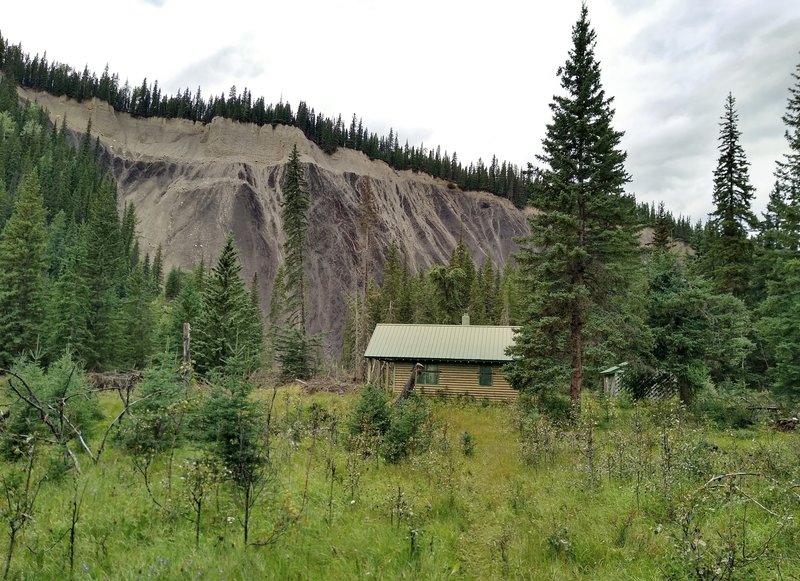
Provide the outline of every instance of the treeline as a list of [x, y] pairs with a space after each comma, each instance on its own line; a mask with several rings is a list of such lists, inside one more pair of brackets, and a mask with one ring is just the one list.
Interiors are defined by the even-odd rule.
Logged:
[[139, 248], [135, 207], [128, 205], [119, 218], [115, 183], [98, 163], [98, 145], [91, 140], [89, 127], [77, 149], [69, 146], [64, 126], [53, 127], [44, 111], [34, 105], [20, 106], [14, 85], [8, 77], [0, 79], [0, 367], [7, 367], [22, 353], [45, 363], [58, 359], [66, 350], [89, 369], [144, 368], [158, 352], [180, 353], [183, 322], [191, 322], [194, 328], [194, 356], [198, 370], [205, 373], [225, 366], [234, 355], [247, 369], [261, 365], [262, 322], [256, 296], [244, 286], [233, 240], [229, 238], [213, 270], [201, 265], [190, 275], [173, 269], [166, 277], [160, 247], [151, 254]]
[[447, 264], [436, 265], [416, 273], [410, 271], [407, 262], [395, 245], [390, 246], [380, 275], [381, 285], [370, 282], [365, 299], [363, 292], [357, 292], [348, 299], [348, 316], [343, 334], [342, 362], [347, 368], [358, 371], [363, 359], [363, 352], [376, 323], [462, 324], [462, 315], [468, 314], [470, 324], [483, 325], [513, 324], [518, 308], [515, 294], [510, 292], [516, 272], [509, 264], [502, 270], [487, 257], [482, 264], [476, 265], [463, 242], [459, 242], [453, 251]]
[[664, 228], [668, 236], [675, 240], [680, 240], [686, 243], [695, 243], [695, 237], [702, 231], [702, 222], [698, 221], [693, 225], [689, 217], [680, 214], [676, 217], [672, 212], [664, 208], [663, 201], [658, 207], [654, 202], [649, 204], [645, 202], [641, 202], [636, 204], [636, 212], [637, 220], [641, 225]]
[[151, 84], [145, 79], [138, 86], [130, 86], [127, 81], [120, 85], [119, 75], [109, 72], [107, 65], [100, 78], [85, 66], [82, 72], [58, 61], [49, 62], [46, 55], [30, 57], [19, 45], [12, 45], [0, 35], [0, 69], [23, 86], [80, 101], [94, 97], [108, 103], [116, 110], [140, 117], [179, 118], [209, 124], [215, 116], [259, 125], [282, 124], [297, 127], [311, 140], [329, 154], [343, 147], [363, 152], [372, 159], [382, 160], [397, 170], [419, 171], [447, 181], [461, 189], [487, 191], [510, 200], [519, 208], [526, 205], [531, 172], [516, 165], [493, 157], [487, 164], [480, 158], [476, 163], [462, 164], [455, 151], [450, 155], [439, 147], [429, 148], [400, 143], [398, 134], [391, 128], [387, 136], [371, 132], [356, 115], [347, 123], [339, 116], [335, 119], [328, 117], [301, 101], [295, 111], [289, 103], [267, 103], [263, 97], [254, 98], [248, 89], [238, 92], [235, 86], [226, 94], [204, 97], [199, 86], [194, 92], [187, 89], [174, 95], [163, 95], [157, 81]]

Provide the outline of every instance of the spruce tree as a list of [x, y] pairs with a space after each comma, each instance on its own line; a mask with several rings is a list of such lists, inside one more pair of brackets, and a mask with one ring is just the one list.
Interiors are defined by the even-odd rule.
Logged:
[[633, 230], [634, 204], [623, 192], [623, 187], [630, 179], [623, 165], [627, 154], [619, 148], [622, 134], [612, 128], [612, 98], [605, 95], [600, 78], [600, 65], [595, 56], [596, 35], [589, 22], [586, 4], [572, 30], [573, 45], [566, 62], [558, 71], [564, 94], [555, 96], [550, 106], [553, 116], [543, 140], [543, 154], [537, 157], [543, 165], [535, 185], [534, 197], [543, 212], [530, 218], [531, 235], [522, 240], [518, 260], [524, 271], [527, 309], [512, 352], [515, 361], [507, 367], [507, 376], [516, 388], [543, 394], [547, 390], [568, 383], [573, 410], [579, 405], [586, 365], [596, 369], [609, 361], [586, 361], [587, 348], [601, 340], [593, 336], [592, 320], [607, 323], [624, 304], [629, 283], [628, 278], [636, 265], [637, 243]]
[[35, 349], [42, 333], [46, 301], [46, 276], [47, 262], [46, 257], [47, 235], [45, 223], [45, 210], [37, 172], [33, 170], [23, 177], [16, 192], [14, 208], [0, 236], [0, 367], [9, 365], [12, 359], [24, 351]]
[[59, 275], [54, 284], [49, 304], [47, 320], [47, 343], [48, 351], [53, 358], [58, 356], [68, 348], [75, 358], [83, 361], [87, 361], [87, 348], [90, 338], [89, 328], [90, 308], [89, 296], [91, 292], [87, 275], [88, 253], [85, 226], [74, 226], [74, 230], [68, 234], [65, 255]]
[[747, 234], [755, 225], [756, 219], [751, 210], [751, 203], [754, 196], [754, 190], [750, 183], [746, 157], [740, 142], [741, 132], [737, 128], [738, 116], [735, 109], [735, 98], [729, 93], [725, 103], [725, 110], [720, 127], [719, 146], [720, 156], [714, 174], [714, 186], [713, 199], [715, 207], [710, 219], [711, 235], [707, 242], [707, 260], [701, 261], [709, 267], [709, 275], [718, 292], [727, 292], [743, 299], [748, 292], [753, 246]]
[[310, 206], [310, 197], [296, 144], [292, 151], [287, 165], [282, 208], [283, 229], [286, 239], [284, 247], [285, 285], [287, 292], [286, 310], [289, 314], [290, 323], [304, 332], [306, 320], [305, 276], [304, 272], [308, 229], [308, 214]]
[[116, 332], [116, 312], [125, 278], [126, 263], [116, 202], [116, 197], [113, 184], [104, 178], [90, 205], [88, 222], [86, 226], [87, 248], [87, 264], [86, 273], [90, 292], [86, 299], [89, 304], [89, 338], [86, 351], [86, 363], [89, 368], [98, 368], [111, 366], [115, 360], [118, 346], [115, 340]]
[[774, 391], [783, 396], [787, 396], [795, 403], [800, 400], [800, 327], [798, 323], [800, 319], [800, 259], [793, 259], [780, 262], [780, 277], [768, 282], [768, 296], [757, 312], [762, 317], [757, 323], [758, 336], [763, 342], [770, 364], [767, 373]]
[[783, 160], [777, 161], [775, 174], [776, 182], [774, 206], [779, 218], [779, 229], [781, 233], [782, 247], [795, 253], [800, 251], [800, 64], [797, 64], [796, 71], [792, 75], [795, 80], [795, 85], [789, 88], [789, 95], [786, 112], [782, 118], [786, 127], [785, 136], [790, 150], [783, 155]]
[[760, 235], [760, 248], [759, 264], [762, 271], [769, 271], [766, 283], [766, 298], [756, 312], [762, 317], [757, 325], [759, 337], [763, 342], [768, 361], [768, 375], [773, 387], [778, 393], [789, 396], [796, 402], [800, 394], [798, 388], [800, 377], [800, 336], [797, 325], [800, 301], [800, 64], [793, 75], [796, 84], [791, 87], [786, 112], [783, 118], [786, 128], [785, 134], [789, 150], [777, 164], [775, 174], [776, 180]]
[[5, 186], [5, 182], [1, 173], [0, 174], [0, 232], [1, 232], [6, 222], [10, 216], [13, 210], [13, 201]]
[[182, 270], [178, 267], [173, 267], [168, 274], [165, 282], [164, 289], [165, 298], [168, 302], [174, 300], [180, 293], [183, 285], [185, 276]]
[[165, 333], [162, 344], [166, 345], [167, 351], [180, 355], [182, 351], [183, 325], [189, 323], [192, 329], [196, 329], [202, 309], [202, 276], [198, 276], [199, 268], [184, 281], [174, 301]]
[[151, 280], [148, 281], [152, 294], [156, 295], [156, 296], [160, 294], [162, 290], [163, 280], [163, 267], [162, 248], [159, 243], [152, 264], [150, 275]]
[[120, 347], [119, 359], [124, 367], [141, 369], [145, 367], [152, 352], [152, 341], [155, 318], [151, 304], [152, 293], [151, 282], [144, 275], [143, 266], [139, 263], [128, 276], [125, 287], [125, 295], [120, 304], [120, 323], [119, 327], [121, 334], [119, 338]]
[[253, 370], [257, 366], [261, 352], [261, 319], [254, 314], [252, 300], [241, 277], [241, 267], [237, 250], [232, 235], [228, 235], [217, 264], [206, 282], [202, 295], [202, 305], [196, 328], [194, 348], [197, 370], [201, 373], [224, 370], [229, 362], [235, 358], [249, 370]]
[[663, 250], [668, 250], [670, 243], [670, 234], [668, 217], [664, 207], [664, 203], [660, 201], [655, 218], [653, 233], [652, 247]]
[[290, 155], [286, 170], [282, 211], [283, 228], [286, 239], [284, 249], [283, 279], [280, 285], [274, 283], [273, 288], [272, 304], [281, 307], [281, 313], [276, 319], [276, 326], [271, 329], [275, 356], [281, 364], [283, 375], [307, 379], [313, 373], [312, 354], [314, 343], [306, 334], [305, 260], [308, 229], [308, 214], [310, 206], [310, 197], [296, 144]]

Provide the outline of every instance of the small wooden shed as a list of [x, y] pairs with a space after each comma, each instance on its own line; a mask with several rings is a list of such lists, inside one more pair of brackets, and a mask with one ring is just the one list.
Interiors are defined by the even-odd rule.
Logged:
[[615, 397], [619, 395], [621, 388], [620, 380], [628, 364], [627, 362], [624, 362], [606, 369], [600, 372], [603, 384], [603, 390], [606, 396]]
[[416, 390], [424, 395], [441, 396], [468, 396], [480, 399], [495, 400], [515, 400], [519, 395], [506, 380], [500, 367], [513, 359], [506, 354], [506, 348], [513, 344], [515, 327], [503, 326], [469, 325], [377, 324], [364, 356], [369, 360], [368, 371], [368, 380], [382, 385], [399, 394], [414, 365], [420, 362], [425, 369], [417, 378]]

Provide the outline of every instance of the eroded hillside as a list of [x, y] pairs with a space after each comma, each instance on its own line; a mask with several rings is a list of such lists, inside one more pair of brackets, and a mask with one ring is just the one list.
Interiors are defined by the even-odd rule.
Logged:
[[396, 244], [414, 271], [446, 260], [461, 236], [478, 264], [488, 255], [496, 264], [504, 264], [514, 247], [513, 238], [528, 232], [525, 215], [508, 201], [488, 194], [450, 189], [444, 181], [409, 171], [399, 172], [358, 152], [342, 149], [328, 156], [293, 127], [242, 124], [219, 118], [206, 126], [179, 119], [139, 119], [115, 112], [108, 104], [94, 100], [81, 103], [20, 89], [20, 95], [43, 106], [57, 124], [65, 117], [68, 130], [82, 134], [91, 119], [91, 131], [105, 149], [108, 166], [118, 182], [119, 204], [134, 203], [139, 217], [140, 248], [151, 253], [161, 244], [166, 265], [190, 268], [204, 258], [207, 263], [216, 258], [227, 232], [232, 231], [240, 249], [247, 281], [258, 272], [263, 308], [267, 306], [274, 276], [282, 258], [281, 200], [283, 175], [290, 151], [296, 143], [306, 172], [312, 198], [307, 275], [312, 285], [310, 331], [325, 333], [328, 353], [338, 352], [345, 313], [345, 296], [355, 288], [361, 245], [358, 225], [359, 199], [363, 179], [370, 178], [378, 216], [373, 253], [377, 272], [391, 242]]

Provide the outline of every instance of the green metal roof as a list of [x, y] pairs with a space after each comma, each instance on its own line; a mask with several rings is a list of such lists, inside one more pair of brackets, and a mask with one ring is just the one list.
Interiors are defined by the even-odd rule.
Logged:
[[611, 375], [624, 370], [627, 366], [629, 362], [623, 362], [618, 365], [610, 367], [610, 368], [600, 371], [600, 375]]
[[388, 360], [470, 361], [505, 362], [513, 359], [504, 352], [514, 341], [514, 326], [456, 325], [386, 324], [377, 324], [364, 356], [368, 358]]

